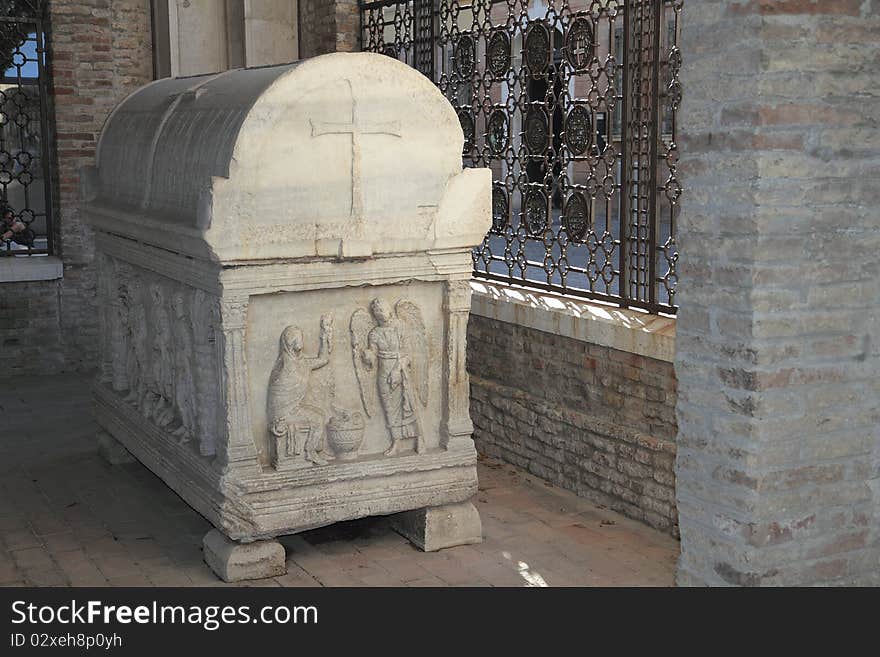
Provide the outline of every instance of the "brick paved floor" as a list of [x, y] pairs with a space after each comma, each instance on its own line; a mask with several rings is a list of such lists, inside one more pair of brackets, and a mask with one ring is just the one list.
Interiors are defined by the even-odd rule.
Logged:
[[[73, 375], [19, 380], [0, 389], [0, 585], [130, 585], [134, 586], [222, 585], [202, 561], [201, 540], [210, 525], [142, 465], [110, 466], [97, 455], [87, 381]], [[479, 467], [480, 489], [476, 503], [483, 520], [485, 542], [426, 554], [415, 549], [380, 518], [344, 523], [282, 539], [288, 554], [287, 575], [246, 584], [262, 586], [459, 586], [513, 586], [672, 585], [679, 544], [673, 538], [556, 488], [502, 462], [484, 460]]]

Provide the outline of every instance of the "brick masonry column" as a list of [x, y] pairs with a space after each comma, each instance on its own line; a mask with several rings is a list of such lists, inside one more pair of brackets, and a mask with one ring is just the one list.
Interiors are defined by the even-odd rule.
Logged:
[[351, 52], [359, 50], [360, 38], [360, 17], [358, 7], [358, 0], [299, 0], [299, 13], [300, 57], [305, 58], [332, 52]]
[[880, 164], [880, 0], [701, 0], [687, 3], [682, 30], [684, 105], [681, 115], [682, 150], [681, 175], [688, 193], [679, 228], [681, 251], [676, 366], [679, 381], [677, 491], [682, 547], [678, 578], [680, 584], [745, 585], [880, 584]]
[[57, 293], [60, 310], [60, 337], [64, 350], [64, 369], [91, 369], [96, 361], [98, 330], [95, 296], [96, 283], [92, 232], [81, 220], [79, 214], [81, 167], [94, 163], [96, 143], [105, 119], [116, 104], [131, 92], [152, 79], [150, 0], [52, 0], [48, 6], [50, 23], [49, 54], [51, 89], [54, 107], [57, 161], [58, 195], [56, 202], [56, 228], [60, 238], [58, 252], [64, 263], [64, 276]]

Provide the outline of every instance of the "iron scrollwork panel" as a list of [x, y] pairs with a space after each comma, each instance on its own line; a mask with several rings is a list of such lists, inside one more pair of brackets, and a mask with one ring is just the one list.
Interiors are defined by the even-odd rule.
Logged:
[[48, 124], [47, 82], [45, 72], [44, 16], [45, 4], [40, 0], [13, 0], [0, 6], [0, 117], [0, 256], [42, 254], [52, 252], [53, 240], [51, 184], [52, 176]]
[[[677, 178], [676, 112], [683, 96], [678, 76], [682, 58], [676, 42], [683, 0], [475, 0], [384, 0], [362, 4], [363, 49], [390, 54], [429, 74], [457, 111], [464, 135], [463, 160], [465, 165], [492, 169], [492, 229], [473, 254], [476, 276], [673, 313], [677, 251], [674, 230], [682, 190]], [[432, 42], [430, 74], [417, 54], [429, 28]], [[431, 22], [425, 18], [430, 5]]]

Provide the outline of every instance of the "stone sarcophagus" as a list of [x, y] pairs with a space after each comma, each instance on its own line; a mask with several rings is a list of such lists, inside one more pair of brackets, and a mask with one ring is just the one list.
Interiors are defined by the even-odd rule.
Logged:
[[85, 213], [96, 230], [103, 351], [94, 402], [105, 451], [123, 446], [219, 529], [205, 537], [205, 559], [226, 580], [266, 575], [283, 569], [283, 552], [274, 537], [361, 516], [394, 514], [394, 526], [426, 550], [480, 539], [479, 517], [469, 501], [477, 486], [465, 353], [472, 249], [491, 224], [491, 172], [461, 168], [463, 136], [455, 111], [426, 77], [389, 57], [371, 54], [333, 54], [289, 65], [157, 81], [132, 94], [115, 109], [103, 129], [95, 168], [87, 172]]

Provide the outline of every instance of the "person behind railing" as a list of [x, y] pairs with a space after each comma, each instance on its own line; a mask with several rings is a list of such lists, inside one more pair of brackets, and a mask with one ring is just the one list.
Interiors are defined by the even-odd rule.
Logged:
[[34, 233], [20, 218], [16, 217], [14, 209], [8, 205], [0, 206], [2, 214], [2, 223], [0, 223], [0, 239], [4, 242], [13, 242], [19, 245], [30, 247], [34, 244]]

